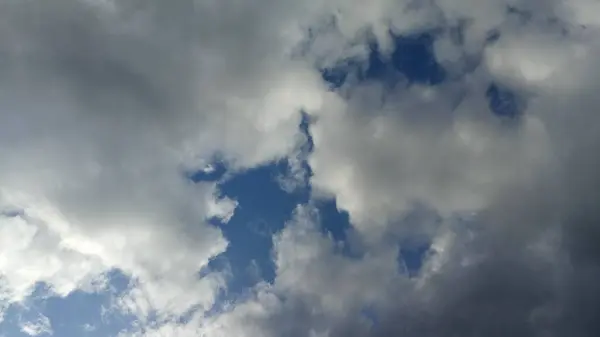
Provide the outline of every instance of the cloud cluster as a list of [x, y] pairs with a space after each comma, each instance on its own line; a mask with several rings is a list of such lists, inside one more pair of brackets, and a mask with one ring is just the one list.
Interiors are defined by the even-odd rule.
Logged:
[[317, 74], [308, 73], [287, 56], [295, 41], [286, 31], [295, 28], [284, 5], [280, 14], [259, 23], [250, 13], [258, 9], [248, 3], [245, 8], [207, 2], [180, 1], [167, 5], [160, 1], [96, 2], [62, 0], [51, 3], [39, 1], [5, 1], [1, 2], [0, 67], [0, 154], [3, 163], [0, 169], [0, 279], [2, 304], [23, 302], [42, 281], [57, 295], [65, 296], [76, 289], [94, 287], [110, 270], [119, 269], [140, 283], [123, 301], [123, 308], [143, 318], [156, 310], [160, 315], [180, 315], [194, 307], [211, 308], [217, 290], [223, 286], [222, 277], [213, 273], [198, 281], [198, 272], [216, 255], [224, 251], [228, 244], [218, 228], [208, 224], [209, 218], [229, 219], [236, 203], [219, 197], [214, 183], [191, 183], [186, 174], [203, 166], [215, 155], [222, 155], [235, 170], [250, 167], [279, 158], [296, 148], [300, 108], [315, 105], [311, 84], [321, 85]]
[[[594, 243], [598, 241], [598, 164], [597, 97], [598, 79], [594, 64], [597, 57], [598, 30], [593, 24], [577, 21], [577, 6], [559, 1], [551, 4], [453, 1], [437, 3], [450, 25], [467, 19], [460, 42], [442, 34], [436, 43], [437, 58], [452, 68], [474, 57], [478, 63], [474, 71], [435, 87], [410, 86], [391, 90], [376, 83], [352, 84], [334, 95], [325, 96], [313, 127], [314, 150], [309, 159], [313, 175], [311, 182], [318, 195], [334, 195], [340, 207], [349, 212], [352, 224], [364, 240], [362, 258], [349, 257], [334, 248], [336, 243], [313, 228], [302, 215], [276, 238], [275, 260], [278, 267], [275, 283], [267, 291], [260, 289], [253, 300], [219, 317], [210, 327], [225, 336], [235, 335], [302, 336], [595, 336], [599, 327], [593, 315], [600, 309], [600, 289], [594, 282], [600, 275], [600, 257]], [[419, 276], [411, 280], [396, 263], [389, 237], [414, 235], [414, 223], [403, 217], [419, 201], [432, 206], [446, 220], [439, 224], [417, 224], [431, 235], [433, 244]], [[493, 115], [485, 99], [485, 88], [493, 82], [505, 85], [529, 101], [526, 112], [509, 124]], [[454, 218], [464, 211], [473, 212], [470, 220]], [[500, 37], [489, 40], [491, 31]]]
[[[40, 283], [47, 285], [53, 296], [66, 296], [75, 290], [102, 291], [107, 273], [116, 268], [133, 280], [116, 307], [139, 321], [122, 336], [372, 336], [575, 336], [597, 336], [600, 331], [596, 316], [600, 309], [600, 224], [597, 151], [600, 146], [597, 59], [600, 54], [600, 7], [592, 0], [564, 1], [508, 0], [364, 1], [180, 0], [176, 1], [0, 0], [0, 291], [0, 311], [29, 298]], [[219, 272], [203, 273], [210, 260], [226, 250], [228, 242], [210, 219], [228, 220], [238, 204], [220, 196], [216, 182], [191, 183], [187, 174], [205, 168], [215, 156], [222, 157], [232, 171], [247, 169], [289, 156], [301, 181], [306, 175], [303, 160], [310, 166], [312, 198], [335, 197], [340, 208], [349, 213], [353, 239], [341, 244], [325, 234], [314, 203], [299, 206], [292, 220], [273, 237], [274, 283], [261, 282], [241, 298], [211, 311], [226, 282]], [[436, 87], [401, 81], [392, 87], [375, 81], [349, 81], [333, 92], [321, 78], [318, 68], [368, 60], [369, 46], [377, 42], [384, 57], [394, 49], [392, 36], [433, 31], [435, 59], [447, 70], [448, 78]], [[527, 103], [525, 111], [508, 122], [490, 112], [485, 90], [493, 82], [508, 88]], [[410, 276], [398, 261], [401, 245], [417, 237], [432, 242], [418, 275]], [[301, 110], [310, 115], [311, 154], [299, 153]], [[406, 216], [419, 203], [437, 215], [417, 221]], [[35, 334], [50, 328], [51, 322], [42, 321], [22, 327]], [[303, 185], [293, 180], [290, 189]]]

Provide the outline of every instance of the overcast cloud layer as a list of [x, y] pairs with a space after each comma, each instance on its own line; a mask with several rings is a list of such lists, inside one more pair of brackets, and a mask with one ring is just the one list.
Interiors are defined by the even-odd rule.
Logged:
[[[269, 336], [353, 337], [428, 336], [592, 337], [600, 335], [600, 131], [600, 72], [600, 5], [594, 0], [368, 0], [174, 0], [0, 0], [0, 320], [9, 308], [26, 304], [42, 283], [50, 290], [46, 296], [64, 297], [77, 290], [105, 293], [110, 272], [117, 270], [132, 280], [109, 310], [133, 317], [134, 323], [119, 336], [218, 337]], [[311, 202], [299, 206], [283, 230], [273, 235], [274, 282], [261, 282], [235, 301], [217, 303], [228, 275], [207, 269], [208, 261], [226, 250], [228, 243], [215, 221], [226, 223], [238, 207], [237, 202], [221, 196], [216, 182], [191, 182], [189, 175], [219, 158], [235, 173], [286, 158], [295, 163], [287, 187], [303, 186], [302, 160], [310, 166]], [[434, 52], [447, 77], [438, 85], [413, 83], [399, 74], [395, 85], [350, 78], [334, 91], [321, 77], [320, 69], [348, 63], [365, 63], [375, 42], [385, 56], [393, 50], [393, 36], [435, 31]], [[334, 196], [340, 209], [348, 212], [353, 235], [343, 246], [325, 233], [315, 202]], [[508, 119], [492, 114], [485, 95], [491, 82], [507, 88], [525, 103], [523, 113]], [[432, 242], [420, 272], [412, 276], [398, 263], [399, 243]], [[31, 335], [51, 333], [53, 323], [43, 316], [22, 325], [22, 331]], [[306, 138], [299, 127], [303, 112], [309, 115], [312, 152], [301, 151]], [[415, 220], [406, 216], [417, 205], [425, 205], [427, 216]]]

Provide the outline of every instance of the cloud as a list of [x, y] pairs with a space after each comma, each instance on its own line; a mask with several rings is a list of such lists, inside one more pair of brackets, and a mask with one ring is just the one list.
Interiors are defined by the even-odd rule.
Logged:
[[[600, 255], [594, 244], [598, 239], [598, 167], [597, 95], [598, 81], [594, 65], [598, 50], [595, 28], [574, 27], [571, 15], [548, 18], [570, 6], [558, 1], [537, 6], [535, 2], [473, 4], [468, 1], [438, 3], [445, 16], [473, 20], [464, 33], [468, 41], [459, 46], [465, 54], [477, 53], [483, 62], [473, 72], [435, 87], [384, 88], [375, 83], [352, 85], [325, 97], [311, 129], [315, 148], [309, 159], [316, 198], [335, 196], [340, 207], [349, 212], [352, 224], [367, 244], [361, 247], [364, 257], [356, 259], [337, 251], [331, 238], [319, 232], [317, 219], [302, 212], [274, 239], [277, 274], [274, 285], [256, 289], [257, 295], [211, 321], [206, 336], [262, 335], [277, 336], [595, 336], [600, 327], [593, 318], [600, 305], [600, 288], [593, 282], [600, 274]], [[417, 200], [435, 208], [445, 220], [428, 230], [433, 243], [418, 277], [410, 278], [397, 267], [397, 261], [389, 256], [395, 246], [389, 236], [410, 238], [412, 222], [405, 217]], [[508, 124], [492, 114], [485, 101], [485, 88], [493, 81], [501, 82], [529, 100], [525, 114]], [[516, 22], [507, 5], [515, 6], [534, 17]], [[499, 41], [487, 42], [484, 33], [494, 28], [499, 30]], [[465, 210], [472, 215], [468, 220], [461, 217]]]
[[52, 329], [51, 324], [48, 318], [42, 315], [34, 321], [25, 322], [21, 323], [21, 331], [26, 334], [30, 336], [48, 335], [52, 335], [53, 333]]
[[301, 108], [313, 108], [318, 102], [321, 78], [285, 55], [296, 42], [292, 33], [304, 7], [275, 6], [269, 20], [256, 20], [262, 11], [249, 3], [243, 8], [209, 2], [182, 1], [166, 6], [160, 1], [95, 2], [62, 0], [50, 4], [42, 1], [2, 2], [0, 18], [4, 27], [0, 36], [1, 72], [0, 135], [0, 209], [10, 210], [0, 215], [0, 275], [3, 306], [24, 301], [39, 283], [45, 283], [55, 296], [65, 296], [77, 289], [95, 291], [107, 272], [118, 269], [135, 280], [135, 285], [121, 301], [122, 309], [143, 319], [152, 313], [162, 318], [182, 315], [195, 306], [208, 311], [223, 285], [222, 275], [214, 273], [198, 281], [198, 273], [212, 257], [224, 252], [228, 244], [218, 228], [207, 223], [210, 217], [228, 221], [236, 205], [230, 200], [220, 198], [215, 182], [191, 183], [184, 174], [218, 154], [234, 169], [240, 170], [284, 157], [295, 149]]
[[[49, 287], [52, 296], [65, 296], [76, 290], [101, 291], [108, 272], [117, 268], [132, 281], [113, 309], [135, 317], [138, 323], [120, 334], [130, 336], [526, 336], [596, 336], [600, 330], [594, 314], [600, 310], [598, 230], [598, 105], [596, 64], [599, 48], [594, 4], [589, 1], [388, 1], [174, 1], [2, 1], [0, 4], [0, 225], [0, 308], [26, 301], [41, 282]], [[202, 169], [217, 155], [235, 172], [290, 156], [291, 172], [286, 186], [297, 189], [308, 176], [313, 199], [335, 196], [338, 207], [348, 212], [355, 241], [344, 242], [360, 253], [351, 257], [322, 230], [318, 213], [311, 204], [299, 206], [292, 220], [274, 238], [275, 282], [261, 282], [241, 298], [210, 312], [225, 286], [225, 274], [201, 272], [212, 258], [226, 251], [228, 242], [209, 219], [229, 220], [238, 203], [221, 197], [215, 182], [192, 183], [185, 174]], [[450, 71], [446, 81], [436, 86], [350, 82], [331, 92], [317, 69], [353, 60], [367, 61], [369, 45], [377, 42], [385, 59], [394, 48], [391, 36], [433, 31], [435, 58]], [[501, 83], [528, 102], [526, 111], [509, 122], [491, 113], [485, 95], [490, 83]], [[401, 245], [417, 235], [433, 243], [418, 275], [406, 274], [398, 261]], [[303, 141], [300, 109], [310, 115], [311, 153], [298, 153]], [[421, 203], [439, 216], [416, 224], [407, 214]], [[26, 333], [39, 334], [51, 326], [49, 321], [22, 325]]]
[[[277, 336], [283, 334], [291, 336], [316, 336], [357, 313], [366, 305], [383, 301], [384, 289], [392, 289], [397, 286], [396, 282], [402, 281], [397, 273], [396, 255], [397, 251], [392, 247], [385, 248], [375, 254], [356, 260], [341, 255], [331, 238], [323, 236], [318, 226], [318, 215], [313, 207], [299, 207], [293, 218], [283, 231], [274, 238], [274, 255], [277, 277], [272, 285], [260, 284], [255, 290], [251, 300], [232, 307], [230, 311], [206, 320], [202, 326], [201, 332], [208, 336], [253, 336], [257, 334], [265, 336]], [[367, 322], [357, 322], [358, 327], [362, 329]]]
[[[527, 116], [522, 120], [518, 131], [507, 131], [506, 127], [497, 122], [488, 109], [483, 87], [479, 81], [465, 87], [456, 88], [454, 83], [437, 87], [412, 87], [403, 92], [383, 93], [381, 88], [369, 86], [357, 88], [348, 101], [341, 101], [336, 97], [326, 106], [313, 130], [315, 149], [309, 160], [313, 171], [312, 186], [321, 192], [335, 195], [339, 206], [348, 211], [355, 226], [369, 235], [379, 233], [409, 208], [413, 202], [424, 201], [446, 214], [456, 211], [470, 211], [485, 207], [488, 200], [504, 185], [518, 181], [525, 181], [537, 172], [538, 168], [548, 163], [548, 137], [544, 126], [536, 116]], [[457, 98], [464, 90], [473, 94], [463, 98], [459, 105], [453, 108]], [[374, 102], [379, 95], [388, 95], [382, 104]]]

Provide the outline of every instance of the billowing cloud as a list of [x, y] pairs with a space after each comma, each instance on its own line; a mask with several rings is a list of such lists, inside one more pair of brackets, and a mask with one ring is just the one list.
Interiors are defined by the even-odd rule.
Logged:
[[259, 22], [251, 16], [254, 6], [239, 7], [206, 2], [181, 1], [166, 6], [161, 2], [126, 1], [112, 2], [65, 1], [50, 3], [38, 1], [2, 1], [0, 52], [2, 56], [0, 151], [3, 163], [0, 169], [1, 296], [4, 303], [18, 303], [28, 297], [40, 282], [46, 283], [56, 295], [64, 296], [81, 287], [92, 290], [109, 270], [120, 269], [139, 284], [121, 301], [124, 309], [142, 317], [158, 311], [159, 315], [180, 315], [195, 307], [209, 309], [223, 284], [221, 275], [211, 274], [198, 281], [198, 272], [216, 255], [226, 250], [227, 242], [218, 228], [208, 224], [209, 218], [229, 219], [236, 202], [220, 198], [214, 183], [192, 183], [186, 175], [218, 154], [239, 170], [283, 157], [296, 148], [300, 107], [313, 108], [321, 80], [285, 55], [297, 43], [287, 31], [295, 28], [295, 8], [280, 7], [280, 14]]
[[[598, 77], [595, 64], [600, 52], [596, 4], [592, 1], [484, 0], [378, 1], [160, 1], [8, 0], [0, 2], [0, 301], [0, 312], [29, 300], [40, 283], [62, 298], [75, 291], [105, 291], [108, 272], [119, 269], [131, 282], [112, 309], [135, 318], [132, 327], [119, 333], [123, 336], [517, 336], [597, 336], [600, 328], [595, 317], [600, 310], [600, 269], [598, 193]], [[279, 182], [289, 191], [310, 185], [312, 197], [273, 238], [274, 282], [261, 282], [235, 300], [213, 307], [226, 288], [225, 275], [207, 268], [210, 260], [224, 252], [229, 244], [213, 220], [228, 221], [239, 204], [220, 195], [217, 182], [191, 182], [188, 175], [207, 168], [215, 157], [222, 159], [233, 173], [287, 157], [292, 171]], [[322, 80], [319, 68], [366, 63], [374, 43], [384, 59], [392, 56], [394, 36], [425, 32], [432, 34], [434, 57], [447, 72], [442, 84], [415, 84], [399, 75], [395, 84], [351, 78], [334, 91]], [[338, 207], [349, 214], [351, 229], [347, 240], [339, 243], [326, 233], [316, 205], [323, 198], [335, 197]], [[490, 84], [502, 86], [527, 103], [522, 113], [508, 118], [494, 115], [486, 97]], [[401, 248], [415, 238], [432, 244], [417, 275], [409, 275], [400, 261]], [[51, 333], [51, 322], [47, 318], [21, 325], [27, 334]], [[299, 129], [303, 110], [309, 120], [310, 152], [300, 150], [307, 137]], [[433, 216], [417, 220], [406, 215], [422, 204]]]
[[[600, 260], [593, 243], [598, 240], [597, 183], [595, 149], [599, 146], [596, 117], [598, 78], [593, 66], [597, 53], [595, 28], [574, 26], [571, 14], [552, 18], [557, 13], [571, 13], [563, 3], [536, 6], [532, 3], [485, 6], [460, 0], [444, 11], [445, 15], [472, 20], [462, 32], [468, 41], [456, 42], [464, 58], [476, 53], [481, 63], [473, 72], [435, 87], [413, 86], [391, 89], [370, 83], [343, 87], [341, 93], [327, 96], [311, 130], [315, 148], [309, 159], [313, 175], [311, 182], [317, 196], [334, 195], [340, 207], [349, 212], [353, 226], [367, 242], [361, 258], [348, 257], [335, 248], [333, 240], [299, 221], [291, 223], [275, 240], [277, 276], [272, 287], [259, 290], [255, 298], [220, 316], [211, 327], [223, 335], [374, 336], [593, 336], [599, 332], [594, 316], [600, 305], [599, 288], [593, 282], [600, 274]], [[394, 247], [389, 237], [414, 235], [412, 220], [403, 217], [415, 202], [424, 202], [438, 211], [446, 220], [426, 228], [433, 242], [419, 276], [410, 279], [397, 265], [395, 259], [378, 254]], [[529, 100], [525, 113], [509, 123], [493, 115], [485, 99], [486, 87], [494, 82], [502, 83]], [[485, 35], [496, 28], [497, 40], [486, 41]], [[368, 269], [352, 274], [364, 263], [381, 270]], [[464, 211], [473, 214], [469, 220], [458, 218]], [[479, 18], [479, 9], [496, 19]]]

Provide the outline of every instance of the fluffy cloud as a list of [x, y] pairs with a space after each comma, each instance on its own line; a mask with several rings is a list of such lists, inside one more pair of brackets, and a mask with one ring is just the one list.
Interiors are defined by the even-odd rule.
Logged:
[[134, 279], [137, 285], [122, 301], [122, 308], [143, 318], [154, 312], [165, 316], [180, 315], [195, 307], [209, 309], [223, 283], [221, 275], [211, 274], [198, 281], [198, 273], [212, 257], [226, 250], [227, 243], [219, 229], [207, 223], [208, 218], [230, 218], [236, 203], [219, 197], [214, 183], [193, 184], [185, 175], [216, 155], [222, 156], [237, 170], [275, 160], [296, 149], [300, 107], [315, 108], [321, 83], [318, 74], [307, 71], [302, 63], [289, 59], [290, 50], [297, 42], [293, 32], [304, 8], [276, 5], [271, 20], [256, 20], [259, 8], [249, 3], [243, 7], [208, 2], [179, 1], [167, 6], [159, 1], [90, 2], [63, 0], [52, 3], [37, 1], [4, 1], [0, 4], [2, 72], [0, 114], [0, 155], [4, 161], [0, 170], [0, 257], [1, 296], [4, 306], [24, 301], [39, 283], [46, 283], [55, 294], [62, 297], [79, 288], [92, 290], [109, 270], [117, 268]]
[[457, 211], [482, 209], [500, 186], [519, 181], [525, 181], [537, 172], [538, 167], [547, 164], [548, 140], [543, 124], [535, 117], [525, 117], [519, 130], [507, 130], [488, 110], [481, 81], [463, 89], [475, 94], [466, 98], [452, 111], [458, 90], [443, 87], [435, 88], [411, 87], [406, 92], [396, 94], [377, 108], [371, 108], [381, 94], [381, 88], [359, 88], [349, 101], [336, 101], [323, 111], [313, 131], [315, 150], [309, 161], [314, 172], [313, 186], [326, 193], [334, 193], [340, 206], [348, 211], [354, 224], [369, 235], [400, 217], [414, 202], [425, 201], [446, 214]]
[[[231, 308], [231, 311], [206, 320], [201, 331], [208, 336], [253, 336], [258, 334], [266, 336], [278, 336], [282, 334], [293, 336], [326, 336], [336, 325], [353, 320], [363, 309], [386, 301], [385, 295], [403, 286], [406, 282], [398, 272], [396, 247], [386, 246], [359, 259], [350, 258], [341, 254], [338, 246], [328, 237], [323, 235], [319, 228], [318, 214], [311, 206], [298, 208], [293, 220], [288, 223], [285, 229], [274, 238], [274, 258], [277, 268], [277, 277], [272, 285], [261, 284], [255, 289], [251, 300]], [[367, 318], [355, 322], [357, 327], [365, 331], [369, 324]]]
[[[353, 226], [370, 245], [362, 246], [364, 258], [350, 258], [335, 250], [333, 241], [302, 221], [292, 222], [274, 241], [277, 276], [272, 287], [260, 289], [254, 298], [217, 318], [210, 335], [224, 336], [248, 334], [306, 336], [596, 336], [599, 326], [593, 318], [600, 306], [599, 287], [592, 281], [599, 276], [600, 257], [593, 243], [598, 240], [597, 184], [597, 99], [598, 77], [593, 64], [598, 54], [595, 26], [584, 29], [574, 24], [570, 4], [497, 3], [487, 5], [461, 1], [439, 5], [446, 17], [474, 20], [465, 29], [460, 58], [476, 54], [481, 65], [471, 73], [436, 87], [413, 86], [391, 90], [374, 84], [352, 85], [325, 97], [311, 129], [315, 145], [309, 160], [313, 174], [311, 182], [317, 196], [334, 195], [340, 207], [349, 212]], [[389, 235], [413, 236], [411, 220], [402, 220], [415, 201], [433, 206], [446, 220], [428, 229], [434, 244], [419, 276], [413, 279], [396, 267], [396, 260], [380, 252], [391, 247]], [[525, 114], [509, 124], [492, 114], [485, 99], [485, 89], [492, 82], [502, 83], [529, 100]], [[453, 218], [465, 209], [475, 215], [468, 221]], [[497, 41], [485, 41], [486, 34], [496, 28], [500, 37]], [[360, 308], [369, 308], [375, 324], [369, 324]], [[360, 270], [363, 263], [378, 269]], [[518, 6], [508, 11], [506, 5]]]
[[[117, 268], [133, 280], [116, 307], [138, 319], [135, 326], [121, 334], [137, 336], [542, 336], [596, 336], [600, 328], [594, 314], [600, 310], [598, 226], [598, 102], [595, 60], [600, 53], [593, 1], [398, 1], [172, 1], [6, 1], [0, 5], [0, 309], [25, 301], [42, 282], [58, 297], [77, 290], [98, 291], [107, 272]], [[208, 312], [225, 286], [224, 274], [201, 272], [212, 258], [224, 252], [228, 244], [218, 228], [208, 223], [211, 218], [230, 219], [237, 202], [220, 198], [215, 182], [191, 183], [185, 174], [203, 169], [214, 155], [223, 158], [233, 170], [242, 170], [288, 156], [295, 170], [287, 183], [292, 190], [304, 179], [300, 108], [310, 114], [313, 151], [307, 157], [314, 200], [331, 195], [349, 215], [355, 240], [344, 243], [359, 252], [351, 257], [330, 237], [323, 234], [317, 210], [311, 205], [300, 206], [293, 219], [273, 238], [276, 275], [273, 284], [262, 283], [218, 312]], [[370, 41], [376, 38], [384, 55], [392, 49], [389, 32], [403, 34], [436, 29], [434, 51], [450, 77], [438, 86], [399, 84], [393, 88], [375, 83], [348, 83], [337, 91], [328, 91], [316, 68], [366, 58]], [[510, 123], [492, 114], [484, 95], [491, 82], [508, 87], [528, 102], [526, 111]], [[399, 244], [418, 234], [433, 243], [419, 275], [410, 278], [398, 262]], [[405, 215], [417, 204], [424, 204], [443, 219], [416, 223]], [[23, 325], [27, 333], [41, 333], [51, 322]], [[473, 214], [468, 221], [458, 215]]]

